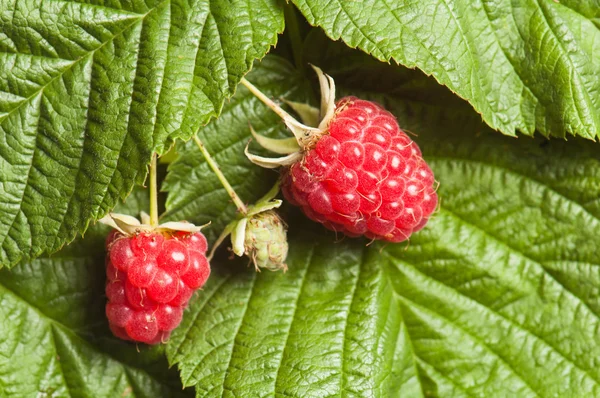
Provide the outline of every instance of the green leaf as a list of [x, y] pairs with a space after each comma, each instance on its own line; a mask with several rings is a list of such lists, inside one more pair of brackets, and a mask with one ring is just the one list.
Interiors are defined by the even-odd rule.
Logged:
[[0, 264], [10, 266], [22, 258], [34, 257], [45, 251], [54, 251], [86, 229], [89, 222], [102, 216], [131, 190], [135, 182], [142, 183], [152, 151], [162, 153], [178, 138], [187, 138], [212, 117], [218, 115], [225, 99], [233, 94], [240, 79], [250, 68], [254, 59], [262, 57], [283, 29], [283, 14], [276, 0], [192, 1], [177, 0], [140, 2], [99, 0], [88, 3], [38, 0], [13, 0], [0, 3], [0, 186]]
[[379, 390], [382, 396], [389, 396], [406, 377], [414, 377], [415, 367], [404, 372], [402, 361], [395, 361], [396, 347], [401, 328], [397, 302], [394, 298], [389, 283], [377, 265], [363, 263], [364, 248], [351, 242], [333, 245], [325, 241], [314, 245], [314, 235], [296, 236], [291, 240], [289, 263], [293, 266], [288, 273], [256, 272], [237, 263], [238, 270], [225, 270], [222, 263], [215, 265], [210, 284], [192, 305], [168, 346], [169, 361], [179, 364], [184, 385], [195, 385], [198, 396], [222, 396], [225, 391], [235, 396], [263, 396], [282, 395], [303, 397], [336, 395], [345, 390], [368, 395], [372, 388]]
[[[219, 118], [200, 130], [199, 135], [208, 150], [215, 159], [237, 193], [245, 203], [253, 203], [269, 191], [277, 177], [277, 172], [256, 167], [242, 154], [251, 137], [249, 122], [258, 133], [268, 136], [277, 137], [286, 136], [285, 127], [274, 113], [263, 106], [261, 102], [248, 92], [244, 87], [240, 87], [237, 93], [225, 107]], [[211, 222], [210, 227], [202, 231], [213, 241], [223, 229], [235, 216], [237, 210], [222, 185], [208, 166], [193, 140], [186, 143], [182, 142], [177, 144], [178, 159], [170, 165], [162, 189], [169, 192], [166, 204], [167, 211], [163, 216], [163, 220], [187, 220], [199, 225]], [[308, 83], [296, 73], [288, 62], [279, 57], [267, 56], [248, 77], [251, 82], [258, 85], [266, 94], [277, 98], [282, 97], [304, 101], [311, 96], [307, 93]]]
[[600, 50], [599, 5], [597, 1], [561, 1], [545, 0], [513, 2], [506, 0], [487, 0], [479, 2], [451, 0], [433, 2], [413, 0], [399, 2], [380, 0], [348, 1], [306, 0], [292, 0], [311, 24], [322, 27], [328, 36], [334, 40], [341, 39], [352, 48], [357, 47], [383, 61], [393, 61], [411, 68], [417, 67], [467, 100], [491, 127], [509, 135], [515, 135], [515, 130], [531, 136], [536, 129], [546, 136], [565, 137], [565, 132], [592, 139], [600, 134], [600, 81], [597, 77], [600, 61], [597, 55]]
[[[384, 65], [375, 75], [361, 72], [361, 55], [343, 57], [331, 50], [319, 62], [341, 73], [333, 75], [342, 95], [351, 93], [381, 101], [398, 117], [401, 126], [413, 132], [440, 183], [441, 208], [425, 229], [413, 236], [408, 244], [387, 245], [352, 239], [341, 240], [318, 225], [304, 220], [296, 211], [288, 217], [290, 245], [287, 273], [256, 273], [242, 263], [219, 258], [213, 262], [213, 274], [203, 291], [191, 304], [167, 348], [169, 363], [178, 365], [184, 386], [195, 386], [198, 396], [279, 396], [302, 397], [345, 396], [442, 396], [595, 396], [600, 394], [600, 371], [596, 365], [600, 350], [596, 335], [600, 324], [598, 230], [600, 223], [600, 157], [595, 145], [581, 139], [567, 142], [504, 137], [491, 131], [467, 105], [418, 72]], [[243, 134], [217, 122], [210, 125], [218, 131], [204, 137], [207, 145]], [[202, 200], [193, 203], [199, 213], [207, 211], [214, 203]], [[247, 174], [243, 186], [260, 183], [262, 176]], [[233, 179], [243, 168], [224, 168], [227, 176]], [[277, 79], [279, 71], [258, 68], [252, 73], [271, 74]], [[381, 81], [403, 82], [389, 90]], [[241, 148], [228, 159], [241, 159]]]
[[[173, 369], [169, 370], [165, 360], [163, 347], [150, 348], [120, 341], [111, 336], [104, 313], [105, 298], [104, 293], [105, 269], [103, 248], [107, 227], [93, 227], [84, 240], [79, 240], [56, 255], [40, 258], [0, 272], [0, 376], [0, 396], [81, 397], [188, 397], [192, 391], [183, 390], [177, 374]], [[125, 210], [139, 211], [136, 201], [132, 199]]]

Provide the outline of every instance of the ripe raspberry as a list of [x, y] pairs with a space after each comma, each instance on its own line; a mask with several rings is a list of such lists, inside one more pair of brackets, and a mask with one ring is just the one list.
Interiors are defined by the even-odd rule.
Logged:
[[251, 161], [264, 167], [286, 166], [282, 174], [282, 190], [287, 200], [300, 207], [309, 218], [332, 230], [338, 231], [352, 237], [363, 236], [395, 242], [402, 242], [424, 227], [437, 205], [438, 199], [434, 187], [434, 177], [432, 171], [423, 159], [420, 149], [399, 127], [393, 115], [378, 104], [353, 97], [346, 97], [335, 103], [335, 85], [332, 79], [315, 67], [322, 91], [321, 110], [312, 109], [303, 104], [288, 103], [306, 120], [321, 116], [319, 127], [311, 127], [300, 123], [261, 93], [258, 89], [244, 79], [242, 83], [254, 94], [283, 118], [286, 124], [294, 134], [298, 145], [297, 149], [291, 149], [289, 140], [275, 140], [260, 136], [253, 131], [253, 135], [263, 147], [288, 156], [271, 159], [245, 153]]
[[119, 338], [150, 344], [157, 344], [167, 340], [171, 331], [179, 325], [184, 310], [194, 291], [205, 283], [210, 273], [210, 268], [205, 255], [207, 246], [205, 237], [199, 232], [193, 233], [180, 232], [140, 232], [129, 236], [119, 232], [112, 231], [107, 238], [107, 278], [106, 293], [108, 300], [106, 307], [106, 313], [112, 333]]
[[433, 187], [433, 174], [423, 159], [419, 148], [399, 127], [394, 117], [377, 104], [352, 97], [346, 97], [337, 102], [335, 115], [329, 125], [329, 134], [318, 140], [314, 148], [306, 150], [301, 160], [285, 169], [283, 174], [282, 189], [285, 196], [290, 202], [301, 207], [307, 216], [333, 230], [342, 232], [349, 236], [365, 235], [369, 238], [398, 242], [405, 240], [412, 234], [424, 226], [437, 204], [437, 195]]

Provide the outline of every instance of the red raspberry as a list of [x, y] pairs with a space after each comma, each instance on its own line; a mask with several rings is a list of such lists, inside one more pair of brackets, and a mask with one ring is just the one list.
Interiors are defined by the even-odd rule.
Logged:
[[180, 324], [183, 312], [193, 292], [204, 284], [210, 273], [210, 267], [205, 255], [207, 246], [205, 237], [199, 232], [193, 234], [180, 232], [168, 234], [142, 232], [129, 237], [113, 230], [106, 239], [108, 253], [106, 294], [108, 299], [106, 313], [112, 333], [121, 339], [152, 344], [164, 342], [168, 339], [171, 331]]
[[282, 189], [285, 196], [290, 202], [301, 207], [307, 216], [333, 230], [342, 232], [350, 236], [364, 235], [372, 239], [381, 239], [393, 242], [401, 242], [423, 227], [437, 206], [437, 195], [433, 186], [434, 180], [433, 173], [423, 159], [419, 148], [399, 127], [393, 115], [377, 104], [354, 97], [345, 97], [336, 104], [336, 112], [329, 124], [328, 130], [312, 148], [305, 149], [302, 159], [284, 170]]
[[[275, 158], [257, 156], [245, 151], [248, 158], [257, 165], [269, 168], [285, 166], [282, 176], [282, 190], [287, 200], [300, 207], [309, 218], [322, 224], [329, 229], [342, 232], [351, 237], [363, 236], [395, 242], [405, 241], [413, 233], [424, 227], [437, 205], [438, 199], [434, 187], [434, 175], [423, 159], [420, 149], [399, 127], [393, 115], [378, 104], [353, 97], [346, 97], [335, 103], [335, 82], [317, 67], [313, 66], [318, 76], [322, 94], [320, 110], [306, 105], [288, 102], [309, 125], [302, 124], [281, 108], [245, 79], [240, 80], [242, 84], [281, 117], [294, 135], [298, 145], [290, 145], [289, 139], [279, 140], [261, 136], [251, 129], [252, 134], [264, 148], [286, 156]], [[320, 115], [318, 126], [314, 126], [314, 119]]]

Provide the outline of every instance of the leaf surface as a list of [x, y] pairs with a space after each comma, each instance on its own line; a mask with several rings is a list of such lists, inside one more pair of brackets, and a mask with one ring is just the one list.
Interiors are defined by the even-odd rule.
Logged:
[[[367, 75], [360, 69], [362, 54], [331, 49], [318, 62], [332, 72], [342, 95], [351, 93], [380, 101], [397, 116], [401, 126], [413, 132], [440, 184], [441, 209], [424, 230], [414, 235], [408, 244], [386, 245], [351, 239], [341, 241], [318, 225], [305, 220], [298, 212], [288, 209], [287, 219], [290, 229], [289, 272], [256, 274], [244, 261], [230, 262], [223, 255], [213, 262], [213, 275], [202, 293], [193, 302], [167, 348], [168, 360], [180, 368], [183, 385], [196, 387], [197, 396], [288, 396], [292, 397], [399, 396], [594, 396], [600, 393], [600, 373], [595, 365], [600, 349], [596, 336], [600, 323], [597, 233], [599, 225], [600, 159], [595, 146], [584, 140], [565, 142], [523, 138], [518, 140], [493, 133], [468, 106], [419, 72], [388, 66]], [[210, 126], [221, 134], [207, 134], [204, 140], [226, 136], [244, 143], [250, 133], [233, 131], [230, 124], [219, 125], [220, 119]], [[221, 203], [204, 197], [193, 203], [199, 213]], [[239, 189], [261, 183], [262, 175], [246, 174]], [[225, 112], [255, 121], [234, 101]], [[279, 71], [256, 67], [257, 76], [273, 73], [275, 80]], [[243, 169], [222, 167], [232, 180]], [[242, 159], [242, 145], [230, 159]], [[399, 83], [393, 86], [381, 85], [383, 81]], [[186, 151], [178, 162], [188, 162]], [[168, 195], [180, 195], [175, 188]]]
[[535, 129], [547, 136], [564, 137], [566, 133], [593, 139], [600, 134], [600, 81], [597, 77], [600, 61], [597, 55], [600, 48], [600, 5], [597, 0], [579, 1], [530, 0], [517, 2], [506, 0], [479, 0], [410, 1], [366, 0], [362, 1], [292, 0], [311, 24], [321, 27], [334, 40], [342, 39], [350, 47], [356, 47], [383, 61], [392, 61], [411, 68], [417, 67], [468, 101], [490, 126], [508, 135], [515, 135], [516, 130], [531, 136]]
[[[90, 229], [84, 240], [78, 240], [60, 253], [20, 264], [11, 270], [0, 269], [0, 396], [23, 397], [37, 396], [42, 397], [182, 397], [194, 395], [191, 389], [183, 390], [176, 371], [167, 369], [163, 347], [150, 348], [123, 342], [113, 337], [109, 330], [104, 311], [105, 299], [104, 292], [105, 270], [103, 247], [107, 227], [98, 226]], [[139, 211], [135, 198], [147, 196], [143, 191], [140, 196], [134, 194], [123, 211]], [[139, 203], [148, 203], [142, 199]]]
[[225, 98], [232, 95], [239, 80], [250, 68], [254, 59], [262, 57], [283, 29], [283, 14], [275, 0], [195, 1], [172, 0], [128, 1], [97, 0], [85, 3], [41, 0], [11, 0], [0, 3], [0, 195], [0, 264], [10, 266], [22, 258], [34, 257], [45, 251], [54, 251], [86, 229], [89, 222], [102, 216], [130, 192], [135, 182], [142, 183], [152, 151], [162, 153], [177, 138], [187, 138], [212, 117], [219, 114]]

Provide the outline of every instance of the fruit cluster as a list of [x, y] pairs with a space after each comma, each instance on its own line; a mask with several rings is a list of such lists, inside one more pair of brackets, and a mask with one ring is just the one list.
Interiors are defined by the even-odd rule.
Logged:
[[320, 137], [313, 148], [308, 148], [300, 161], [290, 166], [284, 173], [282, 189], [287, 200], [301, 207], [305, 214], [313, 220], [322, 223], [328, 228], [352, 236], [364, 235], [369, 238], [398, 242], [406, 240], [415, 232], [424, 227], [437, 205], [437, 195], [434, 188], [434, 175], [423, 159], [419, 148], [399, 127], [393, 115], [375, 103], [352, 97], [344, 97], [336, 105], [336, 112], [328, 127], [328, 132]]
[[107, 237], [106, 246], [109, 254], [107, 258], [107, 275], [106, 294], [108, 298], [106, 313], [113, 334], [122, 339], [151, 344], [158, 344], [167, 340], [172, 330], [178, 326], [181, 321], [183, 312], [195, 290], [203, 286], [210, 273], [210, 267], [206, 257], [207, 242], [202, 232], [188, 233], [180, 231], [170, 233], [144, 232], [129, 236], [114, 230]]

